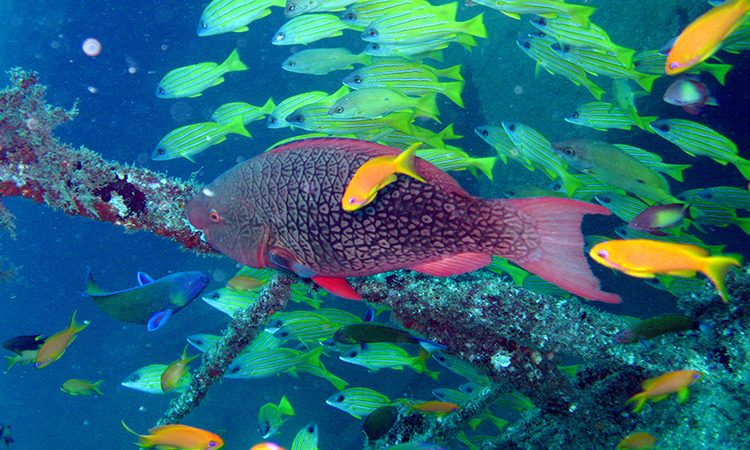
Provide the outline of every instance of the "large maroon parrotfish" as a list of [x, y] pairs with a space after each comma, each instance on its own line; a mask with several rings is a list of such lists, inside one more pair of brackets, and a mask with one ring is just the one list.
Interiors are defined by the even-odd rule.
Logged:
[[562, 198], [484, 199], [470, 195], [452, 178], [428, 162], [417, 158], [416, 169], [426, 183], [399, 174], [397, 181], [383, 188], [372, 203], [354, 212], [345, 212], [341, 206], [341, 198], [349, 181], [360, 166], [373, 157], [398, 154], [399, 150], [370, 142], [348, 139], [321, 138], [296, 141], [279, 147], [239, 164], [217, 178], [188, 203], [187, 213], [190, 223], [204, 232], [207, 242], [215, 249], [247, 266], [290, 269], [301, 277], [309, 278], [333, 293], [346, 298], [359, 299], [358, 293], [345, 282], [344, 277], [364, 276], [399, 269], [409, 269], [436, 276], [446, 276], [473, 271], [490, 264], [492, 255], [501, 256], [579, 296], [610, 303], [620, 302], [619, 296], [601, 291], [585, 259], [580, 228], [583, 214], [610, 214], [607, 209], [597, 205]]

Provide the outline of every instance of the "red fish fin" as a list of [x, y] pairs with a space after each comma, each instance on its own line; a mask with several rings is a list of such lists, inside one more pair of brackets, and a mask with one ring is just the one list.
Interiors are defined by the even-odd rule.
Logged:
[[362, 298], [348, 283], [344, 278], [316, 276], [311, 278], [313, 282], [332, 294], [344, 298], [352, 300], [362, 300]]
[[490, 264], [492, 259], [491, 255], [484, 253], [464, 253], [456, 255], [450, 256], [439, 260], [410, 267], [410, 269], [425, 274], [435, 276], [448, 276], [470, 272], [477, 270]]
[[696, 116], [701, 114], [703, 110], [703, 109], [702, 105], [698, 104], [692, 104], [690, 105], [685, 105], [683, 106], [683, 110], [689, 114]]
[[540, 197], [532, 198], [502, 200], [506, 204], [518, 209], [522, 214], [530, 216], [537, 227], [523, 232], [539, 235], [538, 247], [526, 255], [519, 257], [510, 255], [506, 257], [523, 268], [568, 291], [584, 298], [610, 303], [621, 303], [619, 295], [600, 291], [598, 280], [591, 271], [584, 253], [583, 235], [580, 230], [583, 216], [587, 214], [596, 214], [609, 215], [610, 211], [601, 206], [569, 199]]

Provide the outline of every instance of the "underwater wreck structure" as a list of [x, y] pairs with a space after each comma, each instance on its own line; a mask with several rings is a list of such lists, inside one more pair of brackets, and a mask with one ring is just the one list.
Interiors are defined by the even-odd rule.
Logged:
[[[365, 444], [367, 448], [382, 448], [405, 441], [449, 442], [466, 423], [504, 392], [521, 392], [536, 405], [495, 437], [477, 445], [481, 448], [611, 448], [630, 431], [648, 431], [658, 438], [658, 446], [692, 448], [698, 443], [709, 448], [750, 448], [750, 439], [743, 430], [749, 414], [750, 344], [750, 276], [745, 268], [729, 276], [728, 287], [734, 299], [729, 305], [718, 301], [711, 287], [679, 300], [679, 309], [702, 323], [704, 331], [686, 336], [672, 335], [655, 339], [650, 346], [612, 344], [612, 337], [628, 323], [623, 317], [606, 313], [577, 298], [560, 298], [529, 292], [485, 270], [446, 279], [399, 271], [351, 281], [366, 301], [390, 307], [394, 320], [448, 347], [448, 352], [468, 361], [492, 381], [457, 413], [436, 420], [403, 410], [393, 428], [383, 438]], [[52, 134], [54, 127], [75, 117], [75, 109], [68, 111], [45, 104], [45, 91], [36, 74], [16, 69], [10, 71], [11, 85], [0, 93], [0, 196], [22, 196], [64, 212], [168, 237], [188, 249], [202, 253], [215, 253], [189, 225], [184, 215], [185, 204], [200, 187], [196, 182], [170, 178], [145, 169], [105, 160], [93, 151], [60, 143]], [[224, 332], [220, 345], [207, 352], [189, 387], [164, 413], [158, 423], [177, 423], [199, 405], [214, 382], [220, 379], [229, 363], [251, 340], [269, 315], [285, 307], [293, 276], [280, 272], [264, 287], [259, 301], [235, 317]], [[694, 369], [704, 374], [688, 403], [665, 402], [636, 415], [624, 403], [644, 379], [677, 369]], [[574, 377], [563, 375], [557, 367], [562, 356], [581, 362], [581, 368]], [[11, 214], [3, 206], [0, 221], [7, 227], [13, 226]]]

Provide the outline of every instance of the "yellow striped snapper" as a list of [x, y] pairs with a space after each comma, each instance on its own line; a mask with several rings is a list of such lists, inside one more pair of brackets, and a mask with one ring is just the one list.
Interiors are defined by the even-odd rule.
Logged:
[[355, 64], [366, 65], [372, 63], [372, 57], [364, 53], [354, 54], [346, 48], [320, 48], [318, 49], [310, 49], [299, 51], [285, 60], [282, 64], [282, 68], [290, 72], [318, 75], [325, 75], [334, 71], [353, 69]]
[[625, 144], [613, 144], [617, 147], [653, 170], [667, 175], [680, 182], [684, 182], [683, 171], [693, 166], [689, 164], [671, 164], [662, 162], [662, 158], [659, 155], [640, 148]]
[[594, 75], [603, 75], [615, 78], [624, 78], [632, 80], [638, 83], [647, 92], [651, 91], [654, 81], [660, 77], [657, 75], [652, 75], [639, 72], [632, 67], [625, 66], [618, 59], [616, 55], [608, 51], [570, 46], [566, 45], [553, 44], [551, 48], [564, 58], [578, 65], [585, 71]]
[[[577, 173], [573, 175], [581, 184], [572, 197], [572, 198], [585, 201], [591, 201], [595, 195], [613, 192], [624, 195], [625, 191], [605, 183], [598, 178], [591, 174], [585, 173]], [[563, 188], [559, 181], [555, 181], [550, 184], [548, 188], [554, 192], [564, 194]]]
[[[574, 124], [591, 128], [601, 131], [606, 131], [609, 129], [631, 130], [632, 125], [636, 125], [618, 106], [605, 102], [589, 102], [579, 106], [572, 112], [563, 119], [568, 122]], [[645, 117], [649, 122], [655, 120], [657, 117]]]
[[638, 113], [635, 103], [636, 98], [648, 95], [645, 91], [633, 91], [629, 82], [627, 79], [618, 78], [613, 80], [612, 84], [614, 101], [621, 111], [637, 126], [645, 131], [651, 132], [648, 124], [657, 118], [651, 116], [645, 117], [641, 117]]
[[190, 335], [186, 338], [189, 344], [193, 346], [197, 351], [204, 353], [216, 345], [221, 340], [221, 336], [217, 335], [207, 334], [193, 334], [195, 335]]
[[318, 426], [315, 422], [311, 422], [303, 428], [296, 434], [291, 447], [292, 450], [318, 450]]
[[243, 32], [248, 31], [248, 24], [265, 17], [271, 13], [271, 7], [284, 7], [284, 0], [213, 0], [206, 6], [201, 15], [197, 29], [198, 36], [207, 36], [230, 32]]
[[[460, 76], [460, 66], [453, 66], [442, 70], [436, 69], [424, 64], [412, 63], [400, 63], [386, 62], [360, 68], [346, 76], [342, 81], [344, 85], [356, 90], [365, 88], [384, 87], [396, 89], [406, 95], [414, 95], [418, 96], [433, 93], [443, 94], [459, 106], [463, 107], [461, 95], [464, 85], [463, 80]], [[452, 78], [460, 81], [447, 82], [439, 81], [439, 77]]]
[[469, 170], [475, 176], [477, 176], [477, 170], [484, 174], [488, 179], [493, 180], [493, 169], [498, 157], [472, 157], [460, 148], [452, 146], [445, 146], [441, 148], [431, 148], [419, 149], [415, 152], [417, 156], [429, 162], [444, 171], [458, 171]]
[[236, 48], [223, 63], [219, 64], [212, 62], [201, 63], [174, 69], [167, 73], [158, 84], [155, 95], [160, 98], [172, 98], [195, 97], [200, 96], [205, 89], [220, 84], [224, 81], [223, 75], [229, 72], [250, 70], [240, 59], [238, 51]]
[[331, 103], [318, 103], [299, 108], [286, 117], [286, 121], [292, 126], [310, 131], [321, 132], [334, 135], [351, 134], [365, 134], [373, 130], [381, 130], [392, 128], [407, 133], [411, 131], [411, 123], [415, 117], [415, 113], [407, 111], [393, 112], [379, 118], [336, 118], [329, 115]]
[[721, 50], [729, 53], [738, 54], [744, 51], [750, 50], [750, 21], [745, 20], [745, 22], [724, 40], [721, 45]]
[[350, 92], [335, 102], [328, 111], [329, 115], [336, 118], [373, 118], [382, 117], [393, 112], [407, 110], [414, 112], [418, 116], [427, 117], [439, 122], [438, 116], [439, 112], [437, 105], [435, 93], [419, 97], [410, 97], [395, 89], [389, 88], [367, 88]]
[[730, 225], [734, 225], [738, 227], [747, 234], [750, 234], [750, 217], [738, 217], [735, 209], [723, 207], [709, 201], [704, 200], [694, 199], [690, 205], [689, 212], [694, 223], [711, 226], [726, 227]]
[[662, 119], [650, 123], [650, 128], [659, 135], [680, 148], [690, 156], [707, 156], [722, 165], [733, 164], [746, 180], [750, 180], [750, 161], [739, 156], [737, 147], [731, 140], [707, 126], [691, 121], [683, 119]]
[[397, 130], [388, 130], [381, 132], [364, 135], [362, 138], [366, 140], [370, 140], [404, 150], [417, 142], [421, 142], [433, 148], [442, 148], [446, 147], [445, 140], [449, 140], [458, 139], [463, 137], [454, 133], [453, 124], [449, 124], [446, 128], [437, 133], [427, 129], [414, 125], [412, 127], [411, 133], [404, 133]]
[[502, 127], [486, 125], [475, 127], [475, 132], [486, 142], [495, 149], [498, 155], [503, 162], [507, 164], [509, 158], [518, 162], [530, 171], [535, 171], [535, 165], [527, 156], [523, 155]]
[[234, 318], [239, 313], [256, 303], [260, 297], [260, 291], [238, 291], [227, 287], [223, 287], [210, 292], [202, 296], [202, 299], [211, 306], [220, 311]]
[[[642, 73], [660, 75], [665, 75], [666, 58], [666, 54], [662, 54], [658, 49], [638, 52], [634, 57], [633, 63], [636, 70]], [[734, 67], [730, 64], [714, 63], [703, 61], [685, 72], [689, 74], [697, 74], [701, 72], [709, 72], [720, 84], [724, 85], [726, 74]]]
[[537, 63], [537, 71], [539, 66], [543, 67], [550, 74], [562, 76], [576, 85], [585, 87], [597, 100], [600, 100], [605, 91], [589, 79], [585, 71], [576, 64], [563, 57], [551, 48], [554, 42], [545, 37], [538, 35], [533, 35], [517, 40], [517, 44], [521, 49], [525, 53]]
[[242, 123], [246, 125], [254, 121], [260, 120], [272, 112], [276, 107], [271, 97], [263, 106], [257, 107], [245, 102], [234, 102], [224, 104], [217, 108], [211, 116], [211, 120], [220, 124], [227, 124], [232, 122], [235, 117], [241, 117]]
[[582, 172], [594, 175], [606, 184], [617, 187], [644, 199], [657, 203], [673, 203], [678, 201], [670, 193], [669, 185], [665, 178], [658, 173], [612, 144], [601, 141], [586, 139], [570, 139], [556, 143], [552, 146], [565, 161], [572, 167]]
[[533, 165], [541, 170], [549, 177], [554, 180], [559, 177], [567, 194], [571, 196], [580, 185], [580, 182], [567, 171], [567, 164], [557, 153], [552, 147], [552, 144], [542, 134], [530, 127], [521, 123], [508, 121], [503, 121], [502, 125], [509, 138], [515, 145], [521, 155], [530, 161]]
[[382, 17], [369, 24], [361, 34], [362, 41], [384, 44], [414, 44], [437, 40], [453, 40], [458, 34], [464, 34], [482, 38], [488, 37], [483, 21], [483, 14], [478, 15], [468, 21], [460, 22], [445, 18], [439, 11], [435, 11], [431, 8], [421, 8], [415, 10], [396, 15]]
[[615, 215], [626, 222], [631, 222], [635, 217], [648, 208], [648, 205], [642, 201], [626, 195], [622, 195], [610, 192], [605, 194], [599, 194], [594, 197], [598, 203], [610, 210]]
[[337, 329], [344, 326], [362, 322], [361, 318], [349, 312], [335, 308], [322, 308], [315, 311], [315, 313], [323, 317], [331, 323]]
[[520, 19], [522, 15], [535, 15], [550, 19], [561, 18], [569, 18], [584, 27], [588, 27], [590, 23], [589, 17], [596, 9], [589, 6], [570, 4], [563, 1], [553, 0], [472, 0], [472, 3], [488, 7], [499, 11], [509, 17], [516, 19]]
[[451, 42], [456, 42], [468, 50], [478, 45], [473, 36], [464, 34], [460, 34], [451, 39], [435, 39], [427, 41], [412, 43], [387, 43], [369, 42], [365, 48], [364, 52], [369, 55], [377, 57], [386, 58], [398, 57], [407, 59], [422, 58], [431, 58], [442, 62], [442, 54], [440, 51], [448, 47]]
[[474, 365], [458, 357], [442, 352], [434, 352], [431, 357], [444, 367], [450, 371], [465, 378], [470, 381], [483, 386], [490, 384], [490, 379], [486, 375], [480, 374]]
[[297, 367], [303, 363], [309, 363], [313, 365], [317, 365], [321, 364], [319, 359], [324, 347], [318, 347], [305, 353], [301, 351], [289, 348], [280, 347], [271, 349], [254, 352], [242, 352], [228, 365], [224, 378], [236, 379], [263, 378], [279, 374], [288, 372], [295, 376], [297, 372]]
[[440, 10], [443, 16], [449, 19], [454, 19], [457, 11], [457, 2], [450, 3], [439, 6], [432, 6], [428, 1], [422, 0], [360, 0], [347, 8], [341, 16], [342, 21], [348, 24], [358, 26], [365, 27], [371, 23], [383, 17], [391, 16], [410, 11], [427, 7], [436, 10]]
[[285, 396], [282, 396], [278, 405], [271, 403], [267, 403], [260, 407], [258, 414], [258, 433], [265, 439], [272, 435], [277, 434], [279, 429], [287, 419], [284, 416], [292, 417], [295, 413], [294, 408]]
[[286, 0], [284, 12], [286, 17], [291, 18], [304, 14], [314, 12], [322, 12], [341, 11], [351, 4], [356, 2], [356, 0]]
[[560, 45], [569, 45], [575, 47], [601, 49], [613, 53], [622, 64], [627, 67], [632, 67], [633, 56], [635, 55], [635, 50], [614, 44], [606, 32], [600, 27], [591, 22], [588, 27], [583, 27], [578, 23], [569, 18], [563, 18], [547, 19], [543, 17], [533, 17], [530, 21], [533, 26], [541, 31], [557, 40]]
[[212, 122], [204, 122], [180, 127], [170, 132], [159, 141], [152, 153], [151, 158], [155, 161], [163, 161], [183, 157], [195, 163], [194, 156], [213, 146], [225, 141], [227, 134], [236, 134], [251, 138], [250, 134], [244, 127], [241, 116], [227, 124], [220, 124]]
[[340, 355], [339, 359], [346, 362], [362, 366], [374, 371], [384, 368], [389, 368], [399, 370], [403, 370], [404, 365], [410, 367], [417, 373], [424, 373], [436, 380], [439, 372], [430, 371], [427, 367], [426, 360], [430, 355], [421, 348], [418, 356], [411, 356], [408, 352], [398, 345], [386, 342], [373, 342], [348, 351]]
[[309, 104], [318, 103], [330, 95], [323, 91], [310, 91], [304, 93], [298, 94], [288, 98], [279, 103], [273, 111], [269, 115], [267, 123], [267, 127], [272, 129], [288, 127], [289, 125], [286, 121], [286, 117], [299, 108]]
[[742, 209], [750, 211], [750, 192], [746, 188], [742, 188], [730, 186], [716, 186], [712, 187], [693, 189], [681, 193], [676, 197], [688, 203], [696, 201], [709, 202], [726, 208], [735, 209]]
[[304, 15], [292, 18], [279, 28], [272, 39], [272, 45], [305, 45], [326, 38], [334, 37], [343, 35], [343, 30], [352, 29], [361, 31], [361, 28], [348, 25], [342, 22], [339, 17], [331, 14], [314, 14], [310, 15]]
[[702, 291], [706, 285], [706, 280], [701, 278], [688, 278], [676, 277], [665, 275], [658, 275], [653, 279], [645, 279], [646, 284], [654, 288], [668, 292], [676, 297], [680, 298], [689, 295]]
[[325, 402], [331, 406], [347, 413], [358, 419], [365, 417], [380, 407], [392, 404], [390, 398], [372, 389], [364, 387], [353, 387], [341, 391], [330, 396]]
[[529, 272], [510, 263], [507, 259], [496, 256], [492, 256], [492, 262], [484, 268], [499, 275], [508, 274], [516, 285], [522, 286], [525, 278], [529, 276]]
[[[298, 320], [290, 320], [284, 321], [283, 325], [273, 332], [273, 337], [283, 340], [294, 339], [306, 345], [311, 344], [316, 344], [329, 338], [331, 338], [338, 328], [324, 317], [310, 312], [304, 319]], [[266, 331], [271, 330], [267, 327]]]
[[472, 396], [471, 394], [448, 388], [437, 388], [432, 390], [432, 394], [440, 401], [452, 403], [461, 406], [465, 405], [467, 402], [471, 400]]
[[[141, 368], [128, 375], [121, 383], [122, 386], [151, 394], [165, 394], [161, 386], [161, 377], [169, 365], [164, 364], [152, 364]], [[175, 392], [180, 393], [186, 391], [190, 384], [191, 378], [190, 374], [185, 372], [179, 380], [174, 388], [169, 392]]]
[[[544, 188], [528, 183], [515, 185], [505, 188], [501, 193], [508, 198], [520, 198], [543, 197], [566, 197], [563, 193], [546, 188]], [[576, 194], [585, 187], [584, 185], [576, 191]]]

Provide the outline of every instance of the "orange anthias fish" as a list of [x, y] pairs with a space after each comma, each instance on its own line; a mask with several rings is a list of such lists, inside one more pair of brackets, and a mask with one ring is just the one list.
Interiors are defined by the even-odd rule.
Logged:
[[177, 424], [172, 424], [160, 426], [149, 429], [149, 435], [140, 435], [131, 429], [122, 421], [123, 427], [131, 433], [139, 437], [138, 446], [146, 448], [154, 447], [161, 448], [166, 448], [180, 450], [197, 450], [218, 449], [224, 446], [223, 439], [217, 434], [201, 429], [185, 425]]
[[43, 368], [54, 362], [60, 358], [68, 347], [75, 339], [77, 334], [89, 325], [87, 320], [82, 324], [77, 324], [75, 320], [77, 310], [73, 312], [69, 327], [47, 338], [42, 346], [38, 351], [35, 360], [35, 367], [39, 369]]
[[640, 412], [645, 404], [649, 399], [656, 402], [666, 399], [672, 393], [677, 393], [678, 402], [683, 403], [687, 401], [689, 394], [688, 386], [700, 379], [702, 375], [700, 372], [692, 370], [683, 370], [666, 373], [653, 378], [648, 379], [642, 382], [643, 391], [635, 395], [626, 401], [626, 403], [636, 402], [633, 412]]
[[415, 163], [415, 150], [422, 143], [416, 143], [396, 156], [383, 156], [372, 158], [360, 166], [353, 176], [346, 188], [342, 198], [342, 208], [346, 211], [353, 212], [372, 202], [376, 196], [378, 191], [395, 181], [398, 173], [404, 174], [422, 182], [427, 181], [416, 172]]
[[616, 450], [633, 449], [651, 449], [656, 442], [656, 438], [646, 432], [633, 432], [621, 440], [617, 445]]
[[725, 38], [739, 27], [746, 18], [745, 14], [750, 10], [750, 0], [728, 0], [705, 13], [687, 26], [675, 41], [667, 57], [665, 70], [668, 75], [675, 75], [687, 70], [712, 56], [720, 47]]
[[180, 359], [176, 360], [167, 366], [161, 377], [161, 387], [164, 392], [168, 392], [175, 388], [180, 382], [180, 381], [188, 369], [187, 366], [192, 360], [196, 359], [199, 355], [197, 355], [187, 358], [186, 352], [188, 348], [187, 344], [183, 351]]
[[606, 241], [595, 245], [589, 252], [590, 256], [597, 262], [607, 267], [612, 268], [632, 276], [642, 278], [653, 278], [657, 274], [663, 274], [681, 277], [693, 277], [700, 271], [710, 279], [718, 291], [723, 301], [727, 301], [728, 295], [724, 282], [725, 273], [733, 266], [740, 267], [740, 261], [734, 257], [724, 256], [710, 256], [707, 250], [697, 246], [688, 244], [681, 244], [643, 239], [619, 240]]

